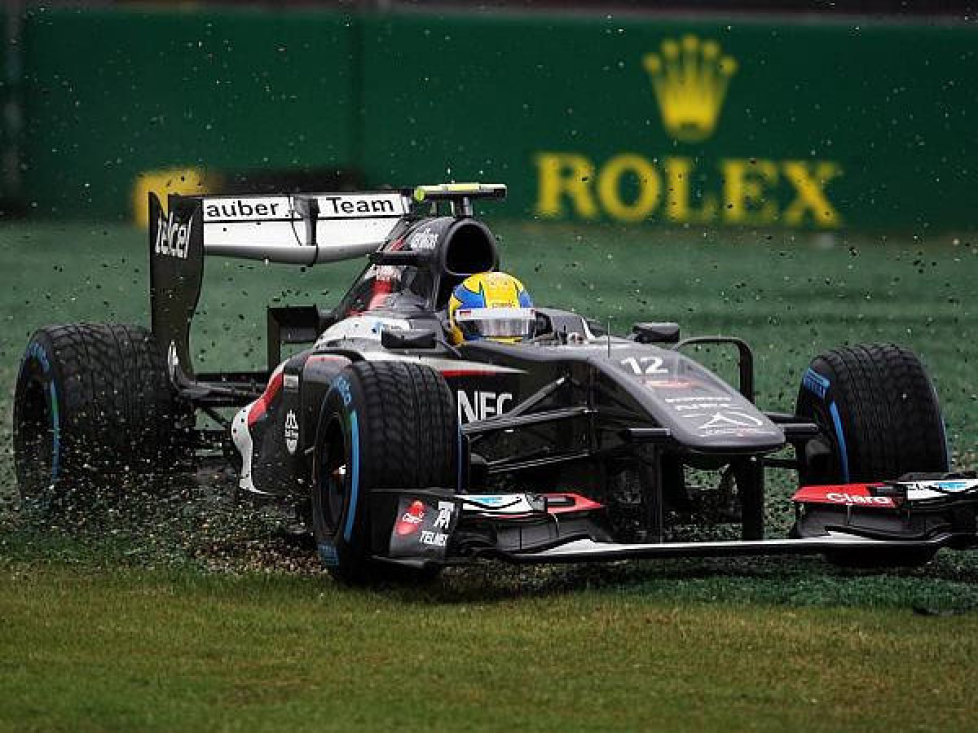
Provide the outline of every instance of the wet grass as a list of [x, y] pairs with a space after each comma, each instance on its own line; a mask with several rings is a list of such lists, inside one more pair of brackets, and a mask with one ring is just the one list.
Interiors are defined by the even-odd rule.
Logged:
[[[130, 507], [104, 507], [99, 516], [50, 528], [16, 512], [10, 453], [10, 400], [20, 352], [34, 327], [73, 320], [149, 322], [145, 234], [131, 228], [78, 225], [0, 226], [0, 425], [0, 697], [0, 730], [367, 728], [590, 729], [974, 728], [978, 722], [970, 698], [976, 680], [977, 553], [943, 553], [927, 568], [879, 573], [837, 570], [817, 559], [669, 561], [523, 571], [499, 566], [451, 572], [430, 587], [366, 592], [337, 588], [320, 574], [306, 547], [280, 532], [281, 515], [232, 503], [221, 475], [182, 484]], [[804, 365], [821, 348], [860, 341], [895, 340], [920, 352], [938, 385], [959, 466], [978, 467], [973, 364], [978, 363], [978, 318], [970, 295], [978, 270], [978, 241], [792, 240], [783, 235], [663, 233], [500, 224], [504, 265], [523, 279], [539, 303], [576, 307], [625, 331], [634, 320], [678, 320], [687, 335], [722, 332], [745, 336], [756, 348], [759, 402], [773, 409], [791, 409]], [[264, 356], [264, 303], [334, 303], [358, 267], [350, 263], [308, 270], [218, 260], [209, 263], [193, 344], [198, 369], [260, 367]], [[772, 479], [768, 508], [770, 534], [784, 533], [789, 483]], [[732, 375], [732, 363], [719, 353], [704, 354]]]
[[814, 608], [687, 600], [642, 589], [533, 588], [505, 591], [469, 576], [450, 598], [437, 591], [370, 592], [339, 589], [310, 576], [241, 576], [13, 563], [2, 569], [0, 657], [5, 670], [0, 727], [21, 730], [293, 730], [337, 729], [704, 730], [973, 729], [974, 658], [978, 650], [978, 617], [925, 618], [892, 608]]

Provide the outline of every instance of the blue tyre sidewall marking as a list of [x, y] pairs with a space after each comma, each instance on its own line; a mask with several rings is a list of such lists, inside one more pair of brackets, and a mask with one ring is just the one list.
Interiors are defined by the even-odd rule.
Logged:
[[826, 405], [831, 416], [837, 439], [839, 453], [840, 467], [843, 482], [848, 483], [850, 478], [846, 443], [839, 411], [835, 402], [826, 399], [831, 386], [830, 380], [810, 367], [806, 370], [803, 380], [803, 386]]
[[350, 411], [351, 468], [351, 477], [350, 496], [343, 536], [347, 543], [351, 542], [358, 503], [359, 483], [359, 435], [358, 420], [356, 411]]
[[335, 545], [326, 542], [322, 542], [318, 546], [319, 555], [323, 564], [328, 567], [334, 567], [338, 565], [338, 558]]
[[55, 386], [53, 380], [49, 382], [49, 394], [51, 405], [52, 427], [52, 459], [51, 478], [52, 482], [56, 480], [59, 474], [60, 468], [60, 422], [58, 398]]
[[828, 403], [829, 411], [833, 421], [834, 428], [836, 433], [839, 452], [840, 465], [843, 482], [848, 484], [849, 480], [849, 469], [846, 443], [843, 431], [840, 415], [835, 401]]
[[[59, 402], [50, 360], [43, 346], [36, 340], [29, 345], [24, 362], [32, 357], [40, 365], [43, 376], [47, 381], [52, 429], [52, 452], [51, 481], [55, 482], [60, 472], [60, 417]], [[26, 362], [21, 368], [26, 368]]]

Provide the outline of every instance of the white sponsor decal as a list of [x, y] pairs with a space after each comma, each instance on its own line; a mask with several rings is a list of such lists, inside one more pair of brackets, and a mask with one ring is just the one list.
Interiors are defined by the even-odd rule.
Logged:
[[403, 319], [383, 318], [367, 315], [362, 315], [345, 319], [333, 325], [321, 334], [315, 346], [322, 346], [342, 340], [358, 338], [379, 341], [383, 330], [406, 330], [410, 328], [410, 322]]
[[[711, 405], [698, 405], [698, 411], [689, 414], [683, 413], [682, 418], [702, 421], [694, 429], [703, 437], [730, 435], [765, 435], [774, 434], [760, 417], [742, 411], [726, 409], [703, 412], [704, 407], [715, 407]], [[676, 406], [677, 411], [684, 406]]]
[[662, 366], [664, 360], [657, 356], [644, 356], [639, 358], [633, 357], [628, 357], [620, 361], [622, 366], [627, 367], [636, 375], [642, 375], [669, 374], [668, 369]]
[[644, 384], [651, 389], [688, 389], [697, 385], [693, 381], [682, 379], [657, 379], [653, 378], [644, 380]]
[[154, 250], [157, 255], [174, 257], [180, 259], [187, 259], [189, 252], [189, 245], [193, 224], [193, 219], [183, 223], [175, 222], [174, 213], [170, 212], [167, 218], [161, 214], [158, 218]]
[[491, 495], [476, 494], [470, 495], [461, 494], [456, 496], [463, 501], [462, 508], [463, 512], [490, 513], [494, 514], [515, 515], [530, 513], [536, 510], [527, 494], [513, 494]]
[[293, 213], [287, 196], [260, 197], [248, 196], [244, 197], [208, 198], [203, 201], [204, 222], [221, 221], [243, 221], [265, 219], [287, 219], [292, 218]]
[[978, 487], [978, 481], [974, 480], [941, 480], [934, 482], [919, 482], [917, 485], [918, 488], [928, 488], [932, 487], [941, 491], [948, 492], [957, 492], [970, 490]]
[[410, 512], [405, 512], [401, 517], [400, 521], [412, 525], [420, 525], [423, 520], [424, 514], [413, 514]]
[[445, 547], [448, 539], [448, 534], [426, 530], [422, 530], [420, 534], [420, 541], [422, 544], [436, 547]]
[[450, 525], [454, 509], [454, 503], [440, 501], [438, 507], [438, 514], [434, 524], [434, 529], [447, 529]]
[[698, 429], [702, 430], [706, 430], [731, 427], [738, 428], [745, 428], [758, 427], [763, 425], [763, 421], [756, 417], [743, 412], [730, 411], [726, 413], [715, 412], [708, 421], [700, 425]]
[[504, 414], [506, 405], [513, 401], [513, 394], [507, 392], [477, 391], [473, 392], [471, 398], [464, 390], [457, 390], [458, 415], [460, 422], [466, 423], [484, 420], [494, 416]]
[[286, 374], [283, 381], [285, 389], [292, 390], [297, 390], [299, 385], [299, 379], [298, 375], [294, 374]]
[[[691, 396], [671, 397], [664, 399], [668, 404], [682, 403], [730, 403], [731, 397], [716, 395], [693, 395]], [[703, 405], [697, 404], [694, 409], [708, 409], [709, 405]]]
[[320, 218], [363, 218], [400, 216], [407, 212], [404, 199], [399, 193], [390, 194], [355, 194], [318, 196]]
[[378, 335], [382, 335], [382, 332], [386, 330], [395, 331], [409, 330], [404, 324], [407, 322], [390, 319], [376, 319], [371, 327], [371, 332]]
[[891, 497], [875, 496], [866, 496], [854, 495], [842, 492], [831, 492], [826, 494], [826, 498], [831, 502], [849, 504], [872, 504], [890, 506], [894, 505]]
[[289, 410], [286, 416], [284, 430], [284, 435], [287, 449], [290, 454], [294, 454], [297, 448], [299, 435], [299, 426], [294, 410]]
[[430, 227], [426, 227], [423, 231], [416, 232], [409, 238], [408, 243], [410, 248], [415, 251], [428, 251], [432, 250], [436, 247], [438, 240], [438, 234], [430, 230]]

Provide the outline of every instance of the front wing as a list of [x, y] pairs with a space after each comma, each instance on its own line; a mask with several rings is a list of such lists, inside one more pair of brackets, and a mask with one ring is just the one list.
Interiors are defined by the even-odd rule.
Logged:
[[[802, 535], [785, 539], [680, 542], [648, 541], [626, 543], [614, 541], [607, 529], [604, 506], [575, 493], [474, 495], [456, 494], [449, 490], [385, 490], [377, 493], [372, 501], [373, 551], [377, 560], [409, 565], [468, 563], [484, 557], [522, 564], [564, 563], [649, 558], [807, 554], [823, 554], [856, 558], [932, 552], [942, 547], [966, 548], [977, 544], [978, 479], [956, 479], [803, 488], [795, 498]], [[876, 489], [894, 501], [868, 500], [864, 496]]]

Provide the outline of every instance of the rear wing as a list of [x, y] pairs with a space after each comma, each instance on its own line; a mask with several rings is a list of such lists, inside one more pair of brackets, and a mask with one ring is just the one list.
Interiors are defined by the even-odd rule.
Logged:
[[165, 211], [157, 195], [149, 193], [149, 230], [152, 331], [167, 354], [168, 362], [192, 378], [189, 344], [190, 325], [199, 299], [205, 254], [307, 266], [365, 256], [382, 246], [400, 222], [412, 212], [412, 206], [428, 205], [435, 209], [446, 201], [455, 215], [470, 216], [472, 198], [504, 198], [507, 188], [501, 184], [475, 184], [422, 185], [412, 190], [369, 192], [315, 193], [267, 195], [169, 196]]
[[381, 245], [398, 221], [410, 212], [410, 197], [398, 192], [307, 194], [263, 196], [215, 196], [201, 197], [204, 254], [259, 259], [291, 264], [310, 265], [347, 259], [367, 254]]

